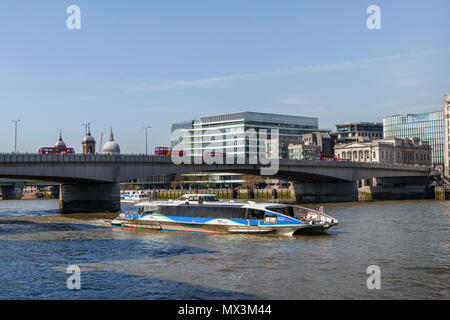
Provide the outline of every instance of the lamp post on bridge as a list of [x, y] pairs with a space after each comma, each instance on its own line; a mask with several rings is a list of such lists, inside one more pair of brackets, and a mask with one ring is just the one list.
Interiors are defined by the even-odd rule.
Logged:
[[147, 129], [151, 128], [151, 126], [145, 126], [147, 127], [143, 127], [141, 128], [145, 130], [145, 135], [146, 151], [146, 155], [148, 155], [148, 151], [147, 138]]
[[88, 131], [89, 129], [90, 131], [90, 124], [92, 123], [89, 122], [81, 124], [85, 127], [85, 135], [87, 135]]
[[16, 155], [17, 151], [17, 123], [21, 120], [20, 119], [14, 120], [11, 121], [15, 123], [15, 147], [14, 151], [15, 150], [14, 152]]

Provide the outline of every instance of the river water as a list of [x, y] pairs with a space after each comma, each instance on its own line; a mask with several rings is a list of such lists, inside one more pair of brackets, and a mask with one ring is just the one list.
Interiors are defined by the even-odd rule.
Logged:
[[[0, 299], [449, 299], [450, 277], [450, 201], [413, 201], [358, 203], [326, 205], [325, 212], [338, 219], [341, 223], [324, 236], [305, 236], [285, 237], [277, 236], [188, 234], [111, 228], [107, 222], [116, 215], [100, 213], [68, 215], [58, 215], [58, 202], [54, 200], [24, 200], [20, 201], [0, 201]], [[367, 289], [367, 269], [371, 264], [380, 267], [381, 289]], [[67, 289], [67, 280], [71, 273], [66, 273], [69, 264], [80, 267], [81, 290]]]

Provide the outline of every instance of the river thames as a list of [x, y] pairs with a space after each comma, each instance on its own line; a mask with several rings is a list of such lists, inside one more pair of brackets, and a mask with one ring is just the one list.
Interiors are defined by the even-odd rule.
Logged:
[[[351, 203], [325, 205], [325, 213], [337, 218], [341, 223], [323, 236], [301, 236], [287, 237], [277, 236], [188, 234], [111, 228], [108, 223], [116, 214], [93, 213], [89, 214], [59, 215], [57, 200], [24, 200], [20, 201], [0, 201], [0, 299], [449, 299], [450, 277], [450, 201], [414, 201]], [[70, 290], [66, 287], [69, 275], [66, 271], [69, 265], [78, 265], [81, 271], [81, 290]], [[381, 272], [381, 289], [368, 290], [366, 282], [369, 275], [366, 271], [370, 265], [377, 265]]]

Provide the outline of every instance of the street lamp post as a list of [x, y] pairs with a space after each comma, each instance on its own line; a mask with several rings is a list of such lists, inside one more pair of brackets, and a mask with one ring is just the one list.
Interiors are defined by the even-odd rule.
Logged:
[[11, 121], [15, 123], [15, 147], [14, 151], [15, 150], [14, 152], [16, 155], [17, 151], [17, 123], [21, 120], [20, 119], [14, 120]]
[[148, 151], [147, 138], [147, 129], [151, 128], [151, 126], [145, 126], [147, 127], [143, 127], [141, 128], [145, 130], [145, 135], [146, 151], [146, 155], [148, 155]]
[[85, 127], [85, 135], [87, 135], [89, 128], [91, 123], [89, 122], [81, 124]]

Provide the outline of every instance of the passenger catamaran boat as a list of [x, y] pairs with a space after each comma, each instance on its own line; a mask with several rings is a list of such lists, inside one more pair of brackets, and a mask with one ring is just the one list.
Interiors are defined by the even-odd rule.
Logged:
[[323, 207], [317, 210], [291, 205], [272, 203], [238, 202], [219, 201], [214, 195], [185, 195], [176, 200], [153, 202], [144, 202], [137, 204], [142, 208], [136, 213], [122, 213], [110, 223], [114, 227], [120, 227], [169, 231], [204, 233], [239, 233], [292, 235], [299, 234], [325, 234], [329, 228], [338, 224], [338, 220], [323, 213]]

